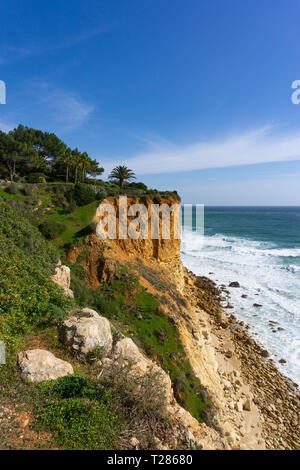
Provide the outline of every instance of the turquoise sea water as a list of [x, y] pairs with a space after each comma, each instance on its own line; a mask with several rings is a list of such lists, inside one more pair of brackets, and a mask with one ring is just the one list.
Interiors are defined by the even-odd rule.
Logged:
[[[220, 284], [228, 284], [232, 281], [239, 281], [241, 289], [230, 288], [231, 301], [237, 318], [249, 324], [252, 334], [268, 349], [281, 371], [300, 384], [300, 207], [205, 207], [204, 239], [190, 228], [184, 231], [182, 238], [182, 259], [184, 264], [196, 274], [208, 276]], [[286, 360], [286, 364], [282, 365], [277, 362], [282, 358]], [[253, 303], [262, 304], [261, 308], [254, 307]], [[248, 298], [242, 299], [241, 294], [246, 294]]]

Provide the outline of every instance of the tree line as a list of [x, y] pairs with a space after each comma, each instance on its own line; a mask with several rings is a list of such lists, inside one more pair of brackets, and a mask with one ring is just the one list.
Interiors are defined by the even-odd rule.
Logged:
[[20, 125], [7, 133], [0, 131], [0, 179], [5, 179], [13, 182], [23, 177], [26, 181], [34, 183], [50, 181], [62, 181], [78, 183], [85, 182], [88, 176], [96, 180], [97, 176], [101, 175], [104, 170], [99, 164], [97, 160], [90, 157], [87, 152], [80, 152], [78, 148], [72, 149], [69, 147], [53, 133], [46, 132]]

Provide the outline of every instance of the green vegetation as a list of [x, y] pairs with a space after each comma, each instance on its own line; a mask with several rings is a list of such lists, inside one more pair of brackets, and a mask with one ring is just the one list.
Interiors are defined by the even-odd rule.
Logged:
[[64, 317], [72, 302], [64, 296], [62, 290], [52, 282], [50, 278], [58, 258], [58, 253], [55, 248], [44, 239], [40, 233], [18, 210], [14, 210], [8, 201], [0, 198], [0, 325], [0, 337], [6, 344], [8, 356], [8, 364], [1, 369], [1, 373], [10, 371], [16, 349], [20, 346], [24, 334], [28, 332], [39, 323], [47, 321], [49, 322], [54, 318], [60, 319]]
[[39, 225], [39, 229], [46, 239], [52, 240], [56, 238], [63, 233], [66, 227], [63, 223], [52, 220], [48, 220]]
[[167, 429], [169, 425], [166, 418], [165, 400], [159, 376], [151, 371], [140, 378], [131, 374], [131, 368], [128, 364], [127, 373], [121, 372], [116, 365], [97, 382], [83, 375], [77, 375], [35, 385], [35, 392], [38, 402], [34, 408], [34, 413], [36, 417], [34, 428], [38, 431], [52, 431], [52, 444], [56, 445], [63, 449], [116, 449], [128, 446], [128, 435], [136, 436], [144, 449], [153, 447], [152, 430], [158, 427], [161, 431]]
[[[54, 178], [54, 172], [48, 168], [30, 173], [31, 163], [24, 169], [26, 182], [10, 183], [0, 187], [0, 339], [6, 343], [7, 365], [0, 365], [0, 401], [14, 402], [30, 412], [35, 418], [32, 428], [39, 432], [50, 432], [44, 444], [37, 442], [36, 446], [57, 447], [63, 449], [111, 449], [128, 445], [128, 436], [137, 436], [143, 448], [153, 448], [152, 434], [167, 433], [169, 424], [165, 416], [165, 404], [159, 381], [148, 375], [140, 379], [133, 379], [130, 374], [119, 374], [114, 368], [99, 384], [97, 362], [102, 355], [100, 349], [93, 351], [92, 357], [85, 361], [80, 361], [58, 343], [56, 325], [66, 317], [72, 307], [93, 307], [112, 322], [114, 338], [119, 337], [121, 332], [130, 337], [170, 374], [178, 401], [200, 421], [205, 404], [201, 397], [201, 387], [194, 375], [184, 350], [176, 327], [169, 318], [161, 312], [157, 299], [140, 286], [138, 278], [126, 269], [119, 269], [112, 284], [105, 284], [96, 290], [89, 288], [85, 281], [86, 273], [80, 264], [88, 253], [83, 250], [76, 264], [71, 266], [71, 287], [75, 295], [75, 301], [65, 297], [62, 290], [50, 280], [58, 259], [62, 259], [67, 250], [75, 244], [82, 244], [83, 238], [91, 232], [91, 221], [100, 200], [108, 196], [125, 194], [157, 198], [169, 194], [150, 190], [141, 182], [129, 183], [125, 180], [120, 186], [110, 182], [99, 181], [87, 184], [52, 182], [45, 183], [44, 179]], [[37, 385], [26, 383], [16, 373], [16, 353], [29, 345], [46, 348], [72, 363], [77, 375]], [[56, 167], [59, 141], [53, 152], [39, 149], [40, 155], [48, 159], [51, 153], [52, 169]], [[86, 177], [87, 168], [78, 166], [76, 180]], [[0, 441], [5, 438], [5, 432], [0, 430]], [[69, 176], [76, 174], [69, 166]], [[14, 178], [18, 178], [17, 169]]]
[[75, 201], [78, 206], [83, 206], [89, 204], [95, 200], [95, 192], [90, 186], [84, 185], [76, 185], [74, 189], [74, 199]]
[[82, 376], [73, 376], [71, 377], [64, 377], [54, 381], [43, 383], [38, 386], [41, 395], [44, 399], [42, 404], [35, 408], [35, 412], [37, 419], [34, 426], [37, 431], [50, 430], [53, 436], [53, 443], [64, 449], [86, 449], [90, 450], [105, 449], [117, 449], [117, 438], [122, 428], [122, 420], [116, 416], [109, 407], [107, 394], [91, 380]]
[[86, 152], [80, 152], [78, 148], [72, 149], [53, 133], [44, 132], [40, 130], [21, 125], [7, 133], [0, 131], [0, 183], [5, 184], [7, 193], [16, 194], [24, 190], [24, 186], [33, 184], [49, 189], [51, 183], [67, 186], [71, 183], [76, 185], [72, 192], [72, 201], [69, 201], [71, 206], [75, 204], [79, 206], [88, 204], [95, 199], [95, 194], [100, 200], [111, 196], [126, 195], [139, 197], [147, 195], [159, 201], [160, 197], [172, 195], [178, 198], [177, 192], [164, 192], [149, 188], [142, 182], [128, 182], [135, 178], [134, 172], [125, 166], [116, 166], [112, 171], [107, 182], [103, 181], [98, 177], [105, 171], [94, 158], [93, 160]]
[[118, 275], [119, 279], [110, 284], [106, 284], [95, 290], [88, 288], [84, 281], [85, 277], [85, 272], [79, 264], [71, 265], [72, 278], [71, 287], [74, 292], [76, 300], [80, 306], [88, 306], [97, 310], [106, 317], [111, 320], [115, 327], [128, 336], [132, 337], [145, 351], [151, 357], [160, 363], [164, 370], [170, 374], [178, 401], [200, 421], [206, 404], [202, 397], [202, 391], [199, 379], [195, 377], [180, 340], [178, 330], [169, 318], [160, 313], [157, 300], [143, 288], [139, 285], [137, 277], [124, 270], [120, 270]]
[[112, 171], [109, 176], [109, 178], [118, 184], [120, 188], [123, 188], [124, 182], [127, 182], [131, 180], [131, 179], [135, 179], [135, 175], [133, 171], [132, 170], [125, 166], [116, 166]]
[[61, 140], [54, 134], [31, 128], [20, 125], [18, 127], [7, 133], [0, 131], [0, 178], [8, 178], [12, 182], [23, 178], [24, 181], [31, 183], [45, 183], [46, 180], [53, 181], [61, 181], [65, 180], [67, 183], [72, 179], [74, 183], [87, 182], [87, 173], [95, 180], [97, 176], [103, 173], [104, 169], [100, 167], [97, 161], [90, 158], [86, 152], [81, 153], [77, 148], [72, 150]]

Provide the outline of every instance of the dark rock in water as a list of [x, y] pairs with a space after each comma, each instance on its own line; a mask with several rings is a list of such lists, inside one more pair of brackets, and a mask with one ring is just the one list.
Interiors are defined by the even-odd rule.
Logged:
[[224, 308], [229, 309], [233, 309], [234, 308], [233, 305], [232, 306], [229, 302]]
[[245, 294], [241, 295], [242, 298], [246, 298], [249, 297]]
[[266, 358], [269, 357], [269, 354], [267, 350], [262, 350], [261, 352], [261, 356]]
[[253, 306], [257, 308], [263, 307], [262, 306], [262, 305], [257, 303], [254, 303]]
[[280, 358], [279, 363], [284, 364], [286, 363], [286, 360], [282, 359], [281, 360]]
[[239, 288], [240, 286], [239, 282], [235, 281], [233, 283], [232, 281], [229, 285], [229, 287]]

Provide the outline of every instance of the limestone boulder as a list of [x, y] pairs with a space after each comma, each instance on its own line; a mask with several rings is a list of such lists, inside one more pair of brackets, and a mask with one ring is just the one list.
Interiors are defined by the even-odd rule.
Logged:
[[103, 357], [109, 355], [112, 349], [112, 335], [110, 323], [107, 319], [99, 315], [96, 311], [89, 309], [84, 309], [67, 319], [59, 328], [59, 338], [62, 343], [69, 346], [77, 353], [82, 356], [86, 356], [98, 347], [103, 349]]
[[18, 354], [17, 362], [23, 378], [25, 378], [31, 382], [41, 382], [47, 380], [54, 380], [67, 375], [72, 375], [74, 372], [71, 364], [54, 356], [54, 354], [46, 350], [38, 349], [22, 351]]
[[109, 368], [112, 362], [117, 362], [122, 367], [130, 366], [130, 373], [142, 377], [150, 373], [157, 377], [157, 379], [162, 386], [166, 401], [169, 403], [173, 400], [173, 393], [171, 381], [169, 375], [160, 367], [155, 363], [143, 355], [133, 341], [130, 338], [126, 337], [116, 344], [112, 360], [106, 363]]
[[64, 291], [65, 295], [69, 297], [74, 298], [74, 296], [73, 292], [70, 288], [71, 276], [69, 267], [59, 264], [58, 263], [55, 270], [55, 274], [51, 277], [52, 281], [59, 285]]

